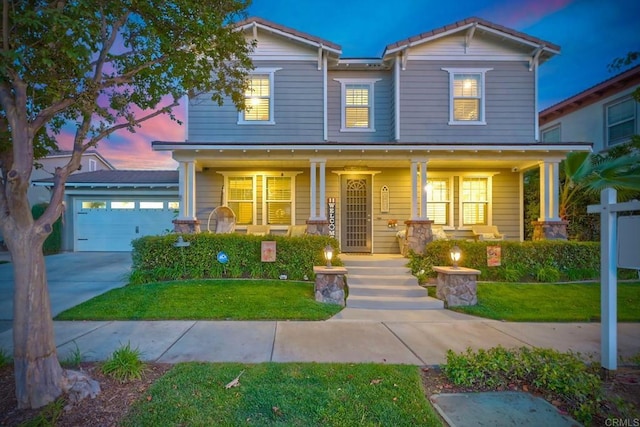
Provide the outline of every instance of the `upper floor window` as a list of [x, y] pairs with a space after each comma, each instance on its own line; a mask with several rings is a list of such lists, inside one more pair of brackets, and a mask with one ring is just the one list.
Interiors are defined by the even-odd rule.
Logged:
[[358, 131], [375, 131], [374, 120], [374, 83], [380, 79], [335, 79], [341, 83], [341, 132]]
[[461, 218], [462, 226], [481, 225], [485, 225], [490, 224], [489, 214], [490, 188], [490, 178], [484, 177], [461, 177], [460, 190]]
[[636, 124], [636, 102], [631, 98], [626, 99], [606, 106], [606, 141], [608, 146], [626, 142], [635, 134]]
[[433, 224], [442, 225], [450, 225], [450, 216], [451, 210], [450, 206], [451, 202], [451, 197], [450, 193], [452, 188], [450, 184], [450, 178], [438, 178], [434, 179], [428, 179], [426, 188], [427, 204], [427, 217], [435, 222]]
[[89, 159], [89, 171], [96, 171], [97, 169], [97, 164], [96, 160], [92, 159]]
[[548, 129], [542, 130], [542, 142], [559, 143], [561, 140], [561, 130], [560, 125], [558, 125]]
[[274, 74], [280, 68], [256, 68], [253, 73], [248, 76], [247, 86], [245, 92], [245, 109], [239, 113], [238, 124], [275, 124], [274, 115]]
[[465, 124], [482, 125], [486, 124], [485, 111], [485, 76], [486, 72], [492, 70], [491, 68], [473, 69], [459, 68], [442, 68], [449, 73], [450, 90], [449, 115], [449, 124]]

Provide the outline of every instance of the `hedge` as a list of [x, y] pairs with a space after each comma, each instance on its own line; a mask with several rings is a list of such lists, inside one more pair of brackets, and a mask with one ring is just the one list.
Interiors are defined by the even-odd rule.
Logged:
[[[131, 283], [135, 284], [182, 279], [219, 278], [258, 278], [277, 279], [284, 275], [291, 280], [313, 279], [313, 265], [326, 265], [323, 255], [325, 246], [330, 245], [336, 250], [340, 245], [334, 238], [326, 236], [308, 236], [292, 237], [271, 235], [259, 236], [240, 234], [220, 234], [201, 233], [197, 234], [171, 234], [160, 236], [145, 236], [133, 241]], [[261, 262], [261, 241], [276, 241], [276, 262]], [[175, 244], [179, 236], [189, 243], [189, 247], [177, 248]], [[217, 260], [218, 252], [225, 252], [229, 261], [224, 265]], [[333, 265], [343, 265], [339, 258], [334, 256]]]
[[[62, 221], [61, 217], [55, 221], [53, 225], [51, 234], [48, 236], [43, 245], [43, 253], [46, 255], [59, 253], [61, 251], [62, 241]], [[32, 206], [32, 215], [34, 220], [39, 218], [45, 211], [49, 204], [43, 203], [45, 204], [39, 204]]]
[[[423, 256], [411, 251], [409, 265], [413, 273], [423, 284], [429, 278], [437, 276], [431, 266], [451, 266], [450, 253], [451, 246], [458, 245], [462, 252], [462, 258], [458, 265], [482, 271], [478, 279], [486, 281], [527, 282], [547, 282], [597, 280], [600, 275], [600, 242], [559, 241], [527, 241], [523, 242], [507, 241], [494, 242], [448, 241], [439, 240], [427, 244]], [[487, 266], [487, 250], [488, 246], [498, 246], [502, 249], [500, 266], [491, 267]], [[622, 279], [638, 278], [635, 270], [618, 269], [618, 276]]]

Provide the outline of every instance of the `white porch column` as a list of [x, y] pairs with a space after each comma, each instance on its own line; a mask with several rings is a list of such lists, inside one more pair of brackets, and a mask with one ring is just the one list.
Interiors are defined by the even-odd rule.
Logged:
[[420, 215], [420, 219], [428, 219], [427, 210], [427, 196], [426, 192], [427, 178], [427, 161], [421, 161], [420, 164], [421, 173], [420, 174], [420, 192], [421, 196]]
[[540, 164], [540, 216], [539, 221], [560, 221], [559, 214], [559, 161], [545, 161]]
[[194, 161], [188, 161], [186, 162], [179, 162], [179, 190], [181, 199], [180, 204], [180, 217], [177, 219], [186, 220], [184, 219], [191, 220], [196, 218], [195, 215], [196, 210], [195, 203], [196, 203], [195, 196], [195, 165]]
[[316, 162], [311, 160], [310, 167], [310, 219], [317, 219], [316, 196], [317, 198], [316, 191], [317, 191], [316, 186]]
[[320, 192], [319, 203], [320, 210], [319, 215], [319, 219], [325, 220], [327, 219], [326, 208], [326, 160], [320, 160], [320, 166], [319, 171], [320, 175], [319, 179], [320, 179], [319, 187]]
[[410, 174], [411, 176], [411, 186], [412, 190], [411, 195], [411, 219], [417, 219], [418, 204], [417, 185], [417, 180], [418, 170], [416, 161], [412, 161], [411, 164]]

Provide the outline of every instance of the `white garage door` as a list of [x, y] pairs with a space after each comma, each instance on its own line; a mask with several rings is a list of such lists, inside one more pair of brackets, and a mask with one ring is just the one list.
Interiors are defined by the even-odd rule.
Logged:
[[74, 220], [75, 251], [132, 251], [131, 241], [145, 235], [157, 235], [162, 234], [173, 228], [172, 220], [176, 217], [179, 202], [156, 199], [116, 200], [104, 200], [88, 199], [76, 200]]

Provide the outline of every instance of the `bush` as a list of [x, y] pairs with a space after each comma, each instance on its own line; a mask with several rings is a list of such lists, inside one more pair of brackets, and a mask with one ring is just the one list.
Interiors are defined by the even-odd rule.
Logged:
[[[598, 280], [600, 271], [600, 244], [596, 242], [554, 241], [529, 241], [523, 242], [511, 241], [489, 242], [457, 241], [445, 241], [439, 240], [427, 244], [423, 256], [413, 252], [409, 254], [409, 265], [414, 275], [424, 280], [437, 274], [431, 269], [435, 265], [451, 265], [449, 252], [453, 245], [458, 245], [462, 252], [461, 266], [481, 270], [480, 278], [485, 281], [526, 282], [551, 282], [581, 280]], [[487, 267], [487, 246], [501, 246], [501, 267]], [[618, 269], [620, 279], [633, 279], [637, 273], [633, 270]]]
[[599, 404], [603, 397], [601, 380], [596, 373], [579, 358], [579, 354], [559, 352], [555, 350], [538, 348], [530, 349], [526, 347], [508, 350], [502, 347], [488, 349], [475, 352], [469, 349], [464, 353], [455, 354], [452, 350], [447, 350], [447, 361], [442, 370], [449, 379], [457, 385], [496, 389], [527, 386], [545, 394], [550, 392], [559, 396], [566, 402], [572, 415], [580, 422], [589, 423], [598, 410]]
[[[201, 233], [182, 235], [184, 241], [189, 243], [189, 247], [177, 248], [174, 245], [179, 235], [173, 234], [158, 236], [146, 236], [132, 241], [132, 271], [128, 282], [135, 284], [182, 279], [223, 278], [258, 278], [277, 279], [282, 275], [286, 275], [289, 280], [305, 280], [313, 277], [313, 266], [324, 265], [323, 250], [329, 244], [335, 248], [339, 247], [338, 241], [328, 236], [306, 236], [294, 237], [270, 235], [265, 237], [241, 234], [220, 234]], [[276, 241], [276, 262], [261, 262], [261, 242], [263, 241]], [[228, 261], [225, 265], [217, 261], [217, 256], [222, 250], [228, 255]], [[343, 265], [339, 259], [334, 257], [332, 265]]]
[[[62, 218], [60, 217], [54, 223], [52, 227], [52, 231], [45, 241], [43, 245], [43, 252], [45, 255], [58, 253], [61, 251], [62, 241]], [[32, 207], [32, 215], [34, 219], [38, 219], [44, 212], [49, 204], [39, 204]]]

